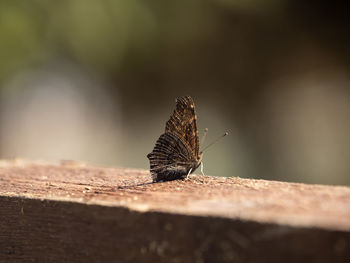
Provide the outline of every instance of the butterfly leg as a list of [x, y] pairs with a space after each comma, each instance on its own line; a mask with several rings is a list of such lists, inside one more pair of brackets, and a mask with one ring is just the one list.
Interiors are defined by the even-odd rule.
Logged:
[[186, 177], [187, 180], [189, 177], [190, 172], [191, 174], [192, 169], [193, 168], [191, 168], [188, 173]]
[[203, 167], [204, 168], [203, 162], [201, 162], [201, 172], [204, 177], [205, 175], [203, 171]]

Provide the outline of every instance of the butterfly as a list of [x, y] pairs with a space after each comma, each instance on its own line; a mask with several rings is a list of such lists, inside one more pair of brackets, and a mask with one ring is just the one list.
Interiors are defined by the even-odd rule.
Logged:
[[152, 152], [147, 155], [150, 162], [150, 169], [152, 176], [154, 182], [175, 180], [176, 179], [183, 179], [198, 168], [201, 163], [203, 153], [199, 151], [199, 142], [197, 124], [197, 118], [193, 99], [189, 96], [185, 96], [176, 99], [176, 107], [172, 115], [166, 124], [165, 131], [158, 139]]

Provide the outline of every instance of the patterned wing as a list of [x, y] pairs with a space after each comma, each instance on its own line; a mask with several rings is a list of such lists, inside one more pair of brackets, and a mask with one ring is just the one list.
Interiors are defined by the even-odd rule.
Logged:
[[190, 149], [186, 145], [183, 140], [173, 133], [163, 133], [157, 141], [153, 151], [149, 154], [147, 156], [150, 161], [150, 169], [154, 181], [159, 181], [163, 180], [165, 181], [177, 179], [182, 178], [187, 175], [189, 170], [194, 168], [196, 161], [192, 158], [194, 157]]
[[196, 116], [195, 107], [193, 99], [189, 96], [184, 96], [176, 99], [176, 108], [173, 114], [167, 122], [166, 125], [165, 132], [176, 133], [180, 137], [184, 139], [184, 140], [192, 150], [194, 156], [199, 157], [199, 143], [197, 126], [196, 121]]

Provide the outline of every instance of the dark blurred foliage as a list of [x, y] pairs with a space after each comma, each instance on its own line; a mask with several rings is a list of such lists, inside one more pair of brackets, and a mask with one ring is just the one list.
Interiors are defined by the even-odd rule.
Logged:
[[349, 171], [350, 145], [349, 134], [350, 95], [348, 87], [350, 83], [349, 16], [346, 8], [338, 3], [311, 1], [273, 0], [266, 1], [202, 0], [185, 1], [137, 0], [122, 1], [106, 0], [47, 1], [39, 0], [19, 1], [13, 0], [0, 0], [0, 158], [18, 157], [49, 159], [81, 159], [98, 164], [148, 168], [146, 156], [164, 128], [165, 122], [173, 110], [175, 97], [190, 94], [196, 101], [200, 129], [209, 128], [208, 142], [229, 129], [231, 136], [216, 145], [205, 154], [205, 172], [210, 175], [247, 177], [330, 184], [350, 184]]

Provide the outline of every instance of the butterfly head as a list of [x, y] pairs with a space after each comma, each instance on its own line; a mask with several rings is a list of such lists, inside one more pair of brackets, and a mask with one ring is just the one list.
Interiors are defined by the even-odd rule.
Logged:
[[200, 163], [202, 161], [203, 153], [202, 151], [198, 153], [197, 162]]

